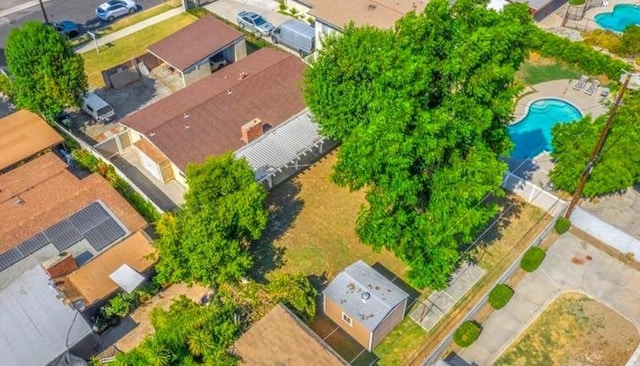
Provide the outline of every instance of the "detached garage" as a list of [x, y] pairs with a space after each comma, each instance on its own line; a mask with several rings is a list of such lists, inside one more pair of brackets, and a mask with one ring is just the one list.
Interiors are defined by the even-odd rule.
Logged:
[[211, 16], [206, 16], [166, 38], [150, 46], [147, 51], [160, 60], [164, 66], [180, 74], [184, 87], [210, 74], [226, 64], [235, 62], [247, 56], [245, 39], [242, 33]]

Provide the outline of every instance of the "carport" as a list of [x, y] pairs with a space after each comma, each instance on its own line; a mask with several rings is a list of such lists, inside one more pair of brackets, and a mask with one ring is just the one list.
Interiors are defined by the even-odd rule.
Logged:
[[[166, 38], [150, 46], [147, 51], [160, 60], [164, 68], [178, 73], [182, 81], [182, 86], [184, 87], [212, 73], [223, 59], [227, 63], [234, 63], [246, 56], [246, 44], [242, 33], [211, 16], [206, 16]], [[215, 60], [216, 67], [211, 66]]]

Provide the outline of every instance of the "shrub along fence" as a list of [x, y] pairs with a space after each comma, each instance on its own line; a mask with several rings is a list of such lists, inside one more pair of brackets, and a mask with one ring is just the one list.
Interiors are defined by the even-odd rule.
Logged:
[[589, 74], [594, 75], [605, 75], [610, 79], [617, 82], [623, 72], [622, 70], [632, 71], [634, 68], [627, 63], [600, 52], [583, 42], [572, 41], [568, 39], [540, 29], [536, 29], [531, 38], [532, 48], [543, 56], [553, 58], [560, 59], [579, 68]]

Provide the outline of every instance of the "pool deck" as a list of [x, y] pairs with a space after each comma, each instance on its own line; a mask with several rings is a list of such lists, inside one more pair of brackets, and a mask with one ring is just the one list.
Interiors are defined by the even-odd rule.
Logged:
[[[518, 121], [524, 117], [528, 111], [529, 105], [535, 101], [540, 99], [551, 98], [562, 99], [574, 105], [584, 115], [590, 115], [597, 117], [607, 112], [608, 109], [601, 103], [603, 98], [599, 96], [600, 89], [594, 95], [590, 96], [581, 91], [574, 90], [573, 86], [577, 80], [566, 80], [556, 80], [538, 84], [528, 87], [525, 91], [526, 94], [517, 101], [514, 113], [514, 121]], [[519, 176], [541, 187], [545, 187], [549, 180], [548, 176], [554, 165], [553, 160], [549, 153], [544, 152], [532, 159], [522, 159], [512, 158], [508, 160], [509, 170]], [[610, 101], [614, 96], [610, 96]]]
[[519, 99], [516, 104], [514, 112], [514, 121], [519, 121], [527, 114], [529, 105], [533, 102], [539, 99], [551, 98], [562, 99], [574, 105], [584, 115], [590, 115], [597, 117], [605, 113], [608, 109], [602, 103], [604, 98], [600, 97], [600, 89], [593, 95], [588, 95], [583, 91], [578, 91], [572, 88], [577, 80], [571, 80], [565, 79], [563, 80], [557, 80], [536, 84], [528, 88], [529, 92]]

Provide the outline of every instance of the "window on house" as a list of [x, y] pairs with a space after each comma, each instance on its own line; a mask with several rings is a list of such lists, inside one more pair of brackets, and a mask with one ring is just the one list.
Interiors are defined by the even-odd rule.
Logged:
[[342, 320], [350, 326], [352, 326], [352, 320], [348, 315], [343, 312], [342, 315]]

